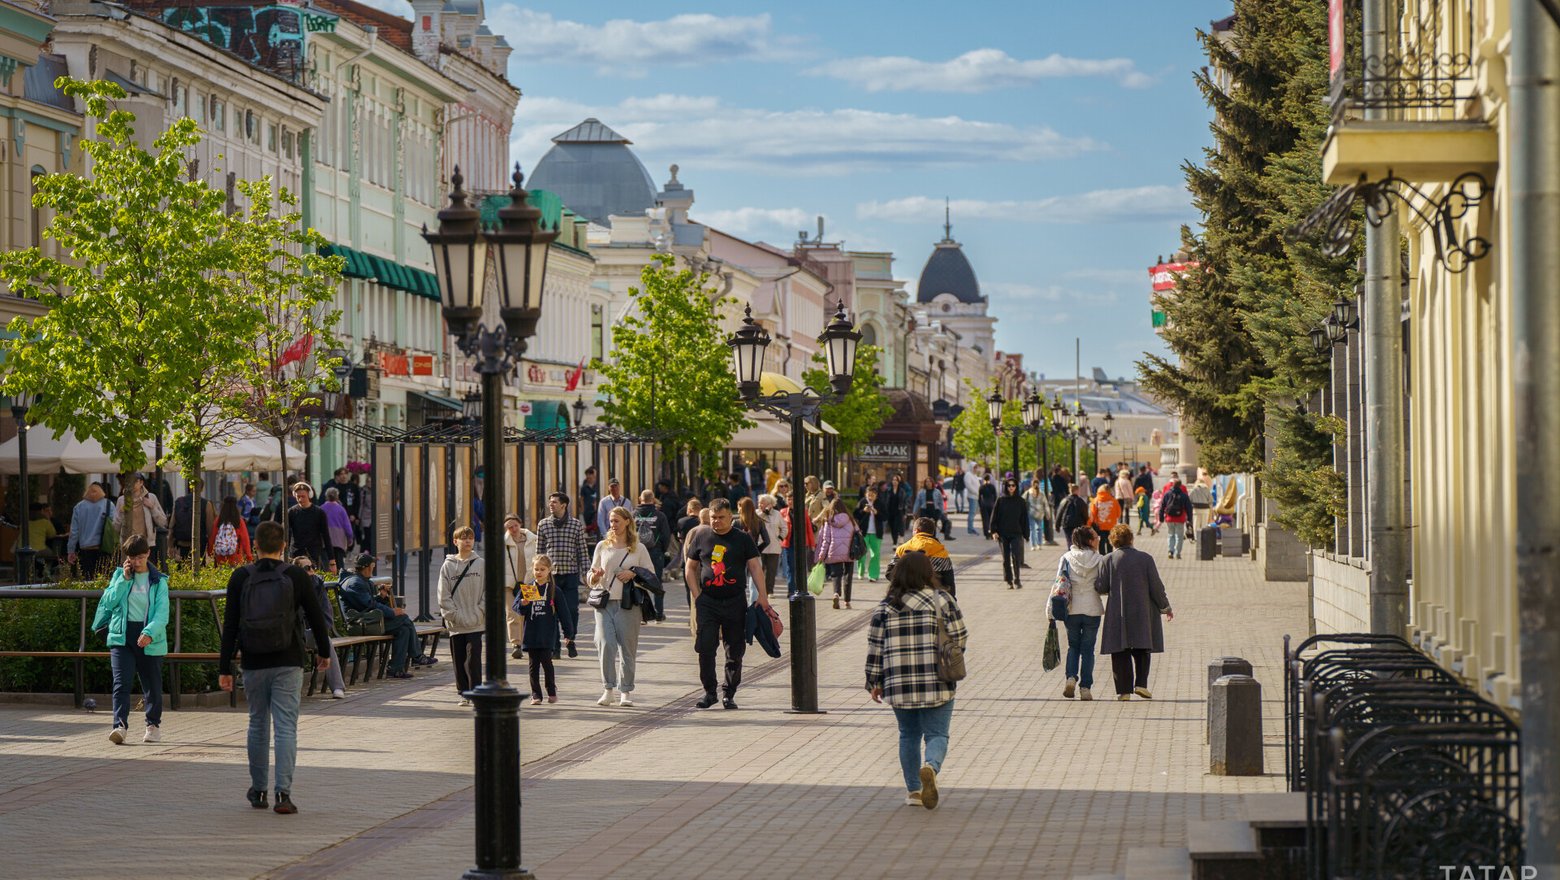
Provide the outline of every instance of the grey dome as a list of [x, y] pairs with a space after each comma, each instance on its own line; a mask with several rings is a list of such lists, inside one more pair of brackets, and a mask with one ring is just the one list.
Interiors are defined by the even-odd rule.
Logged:
[[978, 304], [987, 302], [982, 295], [973, 269], [958, 243], [947, 238], [938, 243], [922, 271], [917, 288], [917, 302], [929, 303], [937, 296], [944, 293], [954, 295], [961, 303]]
[[601, 226], [609, 226], [609, 215], [641, 215], [656, 204], [656, 188], [647, 170], [629, 147], [631, 142], [594, 118], [589, 119], [552, 139], [554, 145], [536, 165], [527, 183], [532, 188], [548, 190], [556, 194], [569, 209]]

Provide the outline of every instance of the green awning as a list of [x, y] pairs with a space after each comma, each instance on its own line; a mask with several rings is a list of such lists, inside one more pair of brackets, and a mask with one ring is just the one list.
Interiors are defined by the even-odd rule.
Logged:
[[436, 278], [432, 273], [336, 244], [328, 244], [319, 249], [322, 256], [344, 256], [346, 263], [342, 273], [346, 277], [376, 281], [382, 285], [436, 301], [440, 299]]
[[[547, 230], [558, 230], [564, 211], [564, 206], [559, 196], [548, 190], [534, 189], [528, 191], [528, 203], [542, 212], [542, 224]], [[494, 194], [483, 197], [478, 204], [483, 225], [496, 225], [498, 221], [498, 211], [509, 206], [513, 200], [507, 195]]]

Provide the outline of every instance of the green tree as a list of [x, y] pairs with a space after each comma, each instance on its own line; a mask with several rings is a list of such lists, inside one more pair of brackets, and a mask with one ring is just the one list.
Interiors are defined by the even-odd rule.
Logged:
[[[871, 345], [862, 345], [858, 348], [852, 387], [841, 402], [824, 406], [820, 410], [822, 418], [838, 431], [838, 444], [842, 453], [851, 454], [871, 438], [887, 418], [893, 414], [893, 407], [882, 392], [883, 379], [878, 370], [881, 348]], [[828, 393], [831, 389], [826, 368], [811, 368], [802, 373], [805, 386], [821, 393]], [[826, 366], [826, 357], [821, 352], [813, 354], [812, 363]]]
[[629, 431], [658, 432], [670, 437], [663, 446], [674, 457], [695, 452], [708, 476], [712, 476], [718, 454], [738, 430], [750, 424], [737, 391], [730, 353], [721, 326], [721, 310], [735, 301], [720, 296], [710, 288], [708, 274], [676, 269], [672, 256], [661, 254], [642, 269], [639, 287], [629, 289], [630, 304], [627, 315], [613, 327], [613, 359], [592, 362], [602, 378], [600, 390], [606, 400], [602, 407], [608, 423]]
[[39, 177], [33, 204], [53, 215], [41, 237], [54, 241], [63, 257], [50, 257], [34, 246], [0, 255], [0, 276], [14, 295], [39, 301], [49, 310], [32, 321], [17, 317], [8, 328], [17, 338], [0, 342], [6, 362], [5, 392], [30, 391], [44, 395], [30, 413], [36, 423], [97, 441], [124, 472], [142, 468], [148, 457], [144, 447], [172, 422], [208, 404], [211, 388], [220, 386], [244, 335], [254, 327], [241, 304], [228, 298], [232, 249], [225, 237], [225, 195], [194, 176], [187, 152], [202, 138], [193, 120], [181, 118], [156, 138], [149, 152], [135, 142], [134, 115], [113, 105], [127, 95], [117, 84], [61, 78], [55, 84], [67, 95], [82, 103], [89, 118], [96, 118], [95, 137], [80, 142], [92, 175], [52, 174]]
[[[997, 437], [990, 422], [986, 399], [996, 388], [995, 380], [982, 390], [966, 380], [971, 400], [978, 402], [964, 409], [952, 421], [954, 447], [967, 458], [995, 467], [1001, 472], [1012, 470], [1012, 436], [1007, 430], [1023, 426], [1022, 400], [1005, 400], [1002, 413], [1003, 437]], [[1035, 435], [1026, 431], [1018, 436], [1020, 471], [1033, 471], [1040, 466], [1042, 459]], [[1071, 468], [1071, 442], [1052, 431], [1046, 439], [1049, 462]], [[1085, 464], [1092, 462], [1092, 451], [1082, 451]]]

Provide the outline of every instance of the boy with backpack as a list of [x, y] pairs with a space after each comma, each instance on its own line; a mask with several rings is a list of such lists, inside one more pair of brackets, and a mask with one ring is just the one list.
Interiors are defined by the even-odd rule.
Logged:
[[307, 660], [299, 612], [314, 636], [318, 669], [328, 670], [332, 656], [328, 625], [307, 573], [283, 561], [284, 533], [281, 524], [263, 521], [257, 528], [256, 541], [259, 560], [235, 570], [228, 583], [219, 669], [219, 684], [223, 691], [233, 691], [233, 658], [240, 650], [249, 715], [247, 747], [251, 784], [246, 796], [253, 809], [266, 808], [271, 730], [275, 727], [275, 813], [294, 814], [298, 811], [290, 797], [296, 758], [297, 719], [302, 687], [302, 670]]
[[1168, 558], [1180, 559], [1182, 554], [1188, 521], [1192, 510], [1192, 503], [1188, 493], [1182, 484], [1179, 473], [1171, 472], [1159, 504], [1158, 521], [1162, 524], [1167, 524], [1169, 529], [1168, 545]]

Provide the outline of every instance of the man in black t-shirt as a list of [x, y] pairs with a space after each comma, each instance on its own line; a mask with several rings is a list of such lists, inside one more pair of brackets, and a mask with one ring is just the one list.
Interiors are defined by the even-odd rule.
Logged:
[[[717, 702], [715, 667], [715, 655], [718, 641], [725, 641], [726, 660], [721, 701], [725, 709], [739, 708], [733, 698], [741, 682], [742, 661], [745, 651], [745, 629], [747, 609], [746, 586], [749, 576], [757, 584], [765, 583], [760, 553], [752, 538], [741, 530], [734, 529], [731, 506], [726, 499], [718, 498], [710, 503], [711, 525], [697, 527], [689, 534], [684, 575], [693, 595], [696, 627], [695, 649], [698, 654], [700, 677], [706, 694], [696, 704], [698, 708], [709, 708]], [[757, 602], [766, 609], [770, 606], [763, 590], [758, 590]]]

